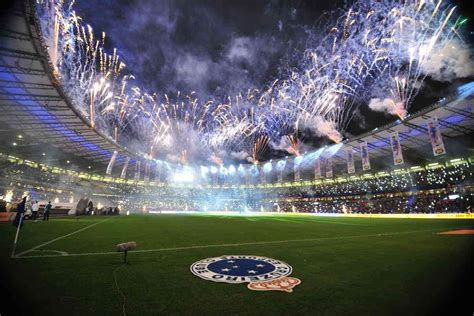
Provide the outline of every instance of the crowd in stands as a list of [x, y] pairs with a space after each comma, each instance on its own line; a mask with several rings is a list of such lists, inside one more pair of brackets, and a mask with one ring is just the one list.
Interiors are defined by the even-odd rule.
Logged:
[[[109, 206], [114, 207], [120, 205], [123, 209], [142, 212], [153, 211], [260, 211], [342, 213], [394, 213], [465, 212], [469, 211], [472, 203], [471, 190], [473, 164], [466, 162], [450, 166], [439, 166], [433, 169], [422, 169], [408, 172], [376, 174], [369, 177], [344, 178], [331, 181], [320, 181], [312, 184], [271, 187], [243, 186], [211, 187], [197, 185], [190, 187], [165, 185], [161, 186], [133, 183], [112, 183], [82, 179], [71, 175], [61, 175], [23, 165], [4, 169], [1, 180], [10, 184], [21, 183], [23, 187], [18, 190], [35, 189], [40, 199], [44, 196], [51, 196], [50, 190], [66, 199], [70, 196], [89, 196], [96, 195], [105, 196], [110, 201]], [[460, 197], [452, 198], [455, 193]], [[95, 214], [100, 213], [97, 209]]]
[[362, 197], [355, 199], [346, 199], [334, 198], [323, 200], [307, 201], [281, 202], [273, 206], [272, 211], [277, 212], [295, 212], [293, 211], [312, 213], [334, 213], [357, 214], [393, 214], [428, 213], [457, 213], [470, 212], [472, 207], [473, 200], [471, 194], [457, 195], [452, 195], [444, 193], [436, 193], [430, 194], [420, 193], [411, 195], [399, 195], [395, 197], [391, 194], [385, 194], [375, 197]]

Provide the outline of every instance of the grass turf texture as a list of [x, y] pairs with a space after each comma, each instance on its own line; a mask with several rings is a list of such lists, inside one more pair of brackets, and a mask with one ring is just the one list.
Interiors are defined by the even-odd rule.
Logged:
[[[474, 228], [474, 222], [467, 220], [433, 220], [358, 218], [328, 218], [289, 215], [267, 216], [158, 215], [154, 216], [125, 216], [115, 217], [82, 231], [44, 246], [23, 256], [39, 256], [57, 254], [46, 250], [64, 251], [70, 254], [113, 252], [117, 243], [134, 240], [138, 245], [137, 250], [244, 243], [250, 243], [245, 245], [129, 253], [130, 266], [122, 264], [120, 254], [55, 257], [9, 258], [15, 230], [11, 223], [0, 223], [1, 285], [2, 302], [0, 309], [2, 315], [14, 314], [77, 315], [121, 314], [123, 299], [116, 287], [114, 277], [115, 270], [118, 285], [126, 298], [126, 315], [165, 314], [199, 314], [203, 315], [246, 314], [270, 315], [289, 314], [433, 314], [449, 311], [456, 307], [471, 311], [473, 302], [463, 296], [466, 290], [459, 288], [464, 285], [471, 287], [474, 236], [441, 236], [436, 232], [465, 228]], [[229, 284], [206, 281], [192, 275], [188, 267], [197, 260], [221, 255], [257, 255], [283, 260], [293, 267], [293, 276], [303, 281], [291, 294], [280, 292], [256, 292], [248, 290], [245, 284]], [[78, 219], [52, 219], [48, 222], [27, 222], [21, 232], [16, 253], [20, 253], [36, 246], [106, 219], [102, 216]], [[313, 239], [276, 243], [257, 243], [257, 242]]]

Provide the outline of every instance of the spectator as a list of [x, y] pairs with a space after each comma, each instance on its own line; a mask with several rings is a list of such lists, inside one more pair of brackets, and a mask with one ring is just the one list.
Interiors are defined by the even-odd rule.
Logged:
[[37, 222], [37, 218], [39, 209], [39, 205], [38, 201], [35, 201], [32, 206], [32, 219], [36, 221], [34, 222]]
[[21, 228], [23, 225], [23, 215], [25, 211], [26, 201], [27, 201], [27, 197], [26, 195], [18, 205], [17, 207], [15, 219], [14, 218], [13, 225], [16, 227], [20, 226]]
[[45, 205], [43, 217], [43, 221], [49, 221], [50, 211], [52, 207], [51, 202], [52, 201], [48, 201], [48, 203], [49, 204]]
[[94, 209], [93, 204], [93, 202], [91, 201], [89, 201], [87, 207], [87, 214], [93, 214]]

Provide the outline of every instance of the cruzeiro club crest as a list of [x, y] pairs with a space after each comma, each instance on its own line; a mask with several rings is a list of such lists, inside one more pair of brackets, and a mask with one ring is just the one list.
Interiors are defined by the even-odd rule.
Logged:
[[218, 257], [203, 259], [191, 265], [191, 272], [197, 276], [203, 279], [216, 282], [233, 283], [249, 283], [248, 288], [252, 290], [263, 291], [274, 290], [281, 291], [292, 292], [292, 288], [302, 282], [296, 278], [288, 277], [292, 272], [292, 267], [283, 261], [259, 256], [239, 255], [228, 255]]

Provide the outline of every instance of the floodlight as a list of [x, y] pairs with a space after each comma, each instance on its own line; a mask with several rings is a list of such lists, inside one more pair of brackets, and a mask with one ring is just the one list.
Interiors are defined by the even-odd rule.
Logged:
[[194, 181], [194, 175], [191, 171], [187, 170], [182, 170], [174, 173], [172, 177], [172, 181], [178, 183], [189, 183]]

